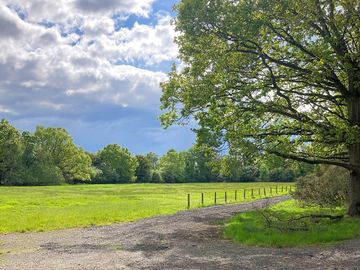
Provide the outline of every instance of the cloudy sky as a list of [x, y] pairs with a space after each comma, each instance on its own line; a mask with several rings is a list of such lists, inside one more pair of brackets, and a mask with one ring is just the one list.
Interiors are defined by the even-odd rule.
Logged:
[[176, 59], [178, 50], [173, 41], [176, 34], [171, 24], [172, 6], [178, 1], [172, 0], [0, 0], [0, 118], [7, 119], [20, 130], [34, 130], [37, 125], [66, 127], [77, 144], [90, 151], [96, 151], [110, 143], [117, 143], [130, 149], [134, 154], [152, 151], [162, 154], [171, 147], [180, 150], [190, 147], [194, 141], [194, 137], [189, 128], [176, 126], [164, 131], [157, 119], [159, 114], [160, 82], [165, 80], [172, 64]]

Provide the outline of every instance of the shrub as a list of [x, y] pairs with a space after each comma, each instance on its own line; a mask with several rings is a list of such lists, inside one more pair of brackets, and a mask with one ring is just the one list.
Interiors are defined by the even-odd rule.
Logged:
[[336, 166], [332, 166], [320, 165], [314, 173], [303, 177], [298, 179], [297, 184], [297, 188], [294, 193], [294, 197], [302, 201], [307, 204], [316, 204], [322, 206], [336, 206], [343, 205], [347, 201], [349, 193], [350, 185], [350, 181], [349, 174], [347, 170]]

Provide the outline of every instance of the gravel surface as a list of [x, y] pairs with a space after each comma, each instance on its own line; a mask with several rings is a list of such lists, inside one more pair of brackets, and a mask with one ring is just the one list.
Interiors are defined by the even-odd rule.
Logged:
[[[232, 216], [237, 213], [262, 207], [267, 204], [267, 200], [260, 200], [250, 203], [226, 205], [183, 211], [173, 215], [149, 218], [130, 223], [125, 223], [108, 226], [71, 229], [41, 233], [22, 233], [0, 235], [0, 270], [10, 270], [95, 269], [193, 269], [204, 269], [208, 270], [233, 269], [360, 269], [360, 239], [343, 242], [334, 246], [322, 247], [292, 248], [260, 248], [243, 246], [222, 238], [218, 221]], [[269, 199], [268, 203], [274, 203], [289, 199], [284, 196]]]

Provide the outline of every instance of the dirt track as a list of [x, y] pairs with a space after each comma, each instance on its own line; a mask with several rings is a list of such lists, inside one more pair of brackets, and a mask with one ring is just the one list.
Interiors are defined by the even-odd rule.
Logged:
[[[331, 247], [289, 248], [282, 249], [247, 247], [236, 244], [222, 238], [216, 221], [229, 217], [237, 213], [265, 206], [265, 200], [260, 200], [252, 203], [211, 207], [180, 212], [174, 215], [150, 218], [141, 220], [131, 223], [117, 224], [110, 226], [65, 230], [42, 233], [33, 233], [0, 235], [0, 270], [7, 270], [94, 269], [215, 269], [346, 269], [360, 269], [360, 239], [344, 242]], [[269, 199], [271, 203], [286, 200], [287, 196]]]

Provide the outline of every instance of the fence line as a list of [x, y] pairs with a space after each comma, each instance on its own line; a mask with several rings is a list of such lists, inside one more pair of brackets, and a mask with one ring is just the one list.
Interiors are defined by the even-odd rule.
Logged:
[[[234, 190], [234, 199], [229, 201], [228, 192], [232, 191], [224, 191], [223, 203], [219, 203], [220, 197], [218, 197], [218, 193], [214, 191], [214, 205], [232, 203], [240, 202], [242, 201], [246, 201], [247, 197], [247, 191], [251, 191], [251, 197], [247, 199], [254, 199], [258, 197], [261, 198], [268, 198], [267, 194], [267, 190], [269, 190], [270, 197], [274, 196], [273, 189], [273, 185], [268, 187], [259, 187], [255, 189], [253, 188], [243, 188]], [[286, 186], [280, 185], [282, 186], [275, 186], [275, 195], [281, 194], [282, 195], [290, 194], [295, 186], [293, 185], [284, 185]], [[199, 206], [203, 207], [212, 205], [211, 203], [207, 204], [205, 201], [205, 194], [203, 191], [201, 194]], [[187, 197], [187, 208], [190, 209], [192, 200], [193, 198], [196, 203], [196, 199], [190, 195], [192, 194], [188, 192]], [[243, 200], [239, 199], [238, 201], [238, 191], [241, 195], [241, 190], [243, 194]], [[211, 201], [211, 196], [207, 196]], [[255, 195], [255, 190], [258, 192]], [[263, 190], [263, 193], [260, 191]]]

